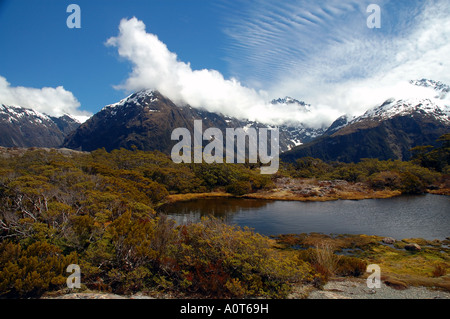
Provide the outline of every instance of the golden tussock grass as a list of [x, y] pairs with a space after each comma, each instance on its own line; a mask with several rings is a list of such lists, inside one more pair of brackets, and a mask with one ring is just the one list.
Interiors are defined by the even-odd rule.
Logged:
[[328, 194], [321, 196], [308, 196], [296, 194], [287, 190], [274, 190], [267, 192], [261, 192], [249, 194], [244, 195], [243, 197], [257, 199], [276, 200], [312, 202], [319, 202], [340, 200], [352, 200], [375, 199], [380, 199], [389, 198], [401, 195], [401, 191], [382, 190], [384, 191], [337, 191], [332, 194]]
[[450, 196], [450, 188], [442, 188], [444, 189], [432, 190], [428, 190], [427, 192], [432, 194], [441, 195], [445, 195]]
[[[285, 249], [292, 249], [292, 247], [300, 247], [301, 249], [326, 247], [327, 249], [316, 250], [321, 261], [317, 264], [323, 265], [325, 269], [334, 269], [330, 252], [340, 253], [346, 250], [349, 255], [359, 258], [369, 264], [378, 264], [381, 269], [382, 280], [385, 284], [397, 289], [404, 289], [410, 286], [436, 287], [450, 292], [450, 249], [446, 247], [447, 241], [432, 240], [432, 241], [419, 238], [404, 239], [396, 242], [392, 245], [387, 245], [382, 242], [383, 237], [379, 236], [359, 235], [336, 235], [332, 236], [318, 233], [311, 233], [307, 234], [294, 234], [279, 236], [277, 239], [279, 246]], [[409, 243], [418, 243], [422, 250], [413, 252], [403, 249]]]
[[166, 199], [169, 203], [181, 201], [188, 201], [192, 200], [209, 198], [226, 197], [233, 197], [233, 195], [228, 193], [222, 192], [210, 192], [206, 193], [194, 193], [178, 194], [174, 194], [168, 195]]

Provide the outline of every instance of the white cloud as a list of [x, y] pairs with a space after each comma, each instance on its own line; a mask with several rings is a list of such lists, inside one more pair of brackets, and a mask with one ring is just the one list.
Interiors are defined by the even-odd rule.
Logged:
[[[214, 70], [192, 70], [189, 64], [179, 60], [156, 35], [146, 32], [144, 23], [135, 18], [122, 20], [119, 27], [119, 35], [108, 40], [107, 45], [117, 47], [119, 55], [132, 63], [133, 69], [124, 83], [115, 88], [131, 91], [150, 88], [158, 90], [177, 103], [187, 103], [194, 107], [204, 107], [211, 111], [273, 124], [289, 121], [299, 121], [315, 127], [328, 125], [341, 114], [358, 115], [390, 98], [428, 97], [434, 93], [429, 90], [412, 86], [408, 82], [416, 79], [427, 78], [450, 84], [450, 70], [447, 58], [450, 54], [450, 4], [443, 0], [417, 4], [410, 2], [400, 4], [382, 0], [377, 1], [382, 9], [382, 29], [376, 30], [367, 28], [366, 21], [367, 17], [366, 6], [373, 1], [348, 0], [314, 1], [295, 0], [286, 2], [260, 0], [250, 5], [243, 0], [235, 4], [222, 3], [226, 18], [224, 30], [230, 41], [225, 44], [231, 72], [245, 81], [246, 85], [233, 78], [225, 79], [222, 74]], [[311, 112], [302, 112], [293, 105], [283, 107], [270, 105], [269, 99], [290, 96], [312, 104]]]
[[[434, 93], [429, 90], [423, 90], [406, 84], [410, 80], [425, 78], [441, 81], [450, 85], [450, 69], [447, 58], [450, 54], [450, 23], [448, 16], [450, 7], [441, 2], [440, 4], [426, 8], [416, 22], [412, 24], [409, 33], [391, 38], [355, 39], [341, 47], [330, 47], [331, 52], [342, 59], [342, 67], [338, 68], [338, 59], [334, 60], [329, 56], [325, 56], [314, 62], [323, 64], [326, 60], [331, 60], [330, 68], [335, 67], [335, 78], [343, 77], [340, 72], [350, 71], [356, 57], [360, 58], [362, 63], [355, 64], [362, 72], [363, 77], [337, 81], [328, 85], [329, 93], [324, 95], [322, 100], [333, 99], [343, 106], [345, 111], [355, 113], [361, 112], [371, 106], [381, 103], [389, 98], [428, 97]], [[328, 78], [319, 72], [314, 75], [313, 83], [320, 83], [320, 78]], [[317, 101], [321, 99], [317, 93], [315, 97], [310, 96]], [[351, 50], [359, 47], [363, 50]]]
[[186, 103], [194, 107], [204, 107], [209, 111], [222, 113], [231, 116], [275, 124], [295, 119], [303, 120], [304, 114], [291, 105], [281, 109], [270, 104], [267, 94], [263, 91], [258, 91], [244, 86], [235, 79], [225, 79], [222, 74], [214, 70], [192, 70], [189, 64], [178, 60], [176, 54], [169, 51], [166, 45], [158, 39], [156, 35], [146, 32], [144, 23], [136, 18], [122, 19], [119, 26], [119, 35], [107, 40], [106, 45], [117, 47], [119, 55], [129, 60], [133, 65], [133, 69], [127, 80], [115, 88], [130, 91], [135, 91], [143, 89], [155, 89], [178, 104]]
[[[239, 0], [239, 12], [233, 7], [226, 15], [224, 31], [230, 40], [225, 45], [228, 56], [227, 60], [233, 73], [243, 75], [243, 69], [246, 74], [245, 79], [250, 82], [254, 82], [254, 77], [265, 78], [265, 85], [269, 81], [274, 81], [295, 71], [302, 71], [296, 75], [301, 78], [304, 68], [309, 65], [309, 59], [327, 48], [327, 44], [342, 40], [349, 31], [354, 31], [360, 18], [355, 12], [361, 11], [363, 6], [360, 0], [324, 0], [311, 1], [301, 0], [279, 1], [262, 0], [255, 2]], [[224, 1], [225, 11], [230, 2]]]
[[[231, 39], [228, 45], [230, 66], [234, 73], [246, 76], [244, 81], [264, 87], [271, 98], [288, 95], [313, 104], [314, 117], [311, 124], [329, 123], [339, 114], [358, 115], [390, 98], [428, 97], [434, 93], [429, 90], [417, 88], [408, 84], [409, 80], [427, 78], [450, 84], [450, 69], [448, 59], [450, 55], [450, 2], [443, 0], [424, 2], [398, 2], [378, 1], [382, 10], [382, 29], [368, 29], [366, 25], [367, 14], [365, 10], [370, 1], [319, 1], [309, 2], [298, 0], [285, 2], [260, 1], [260, 6], [248, 6], [242, 1], [243, 11], [228, 20], [229, 27], [224, 29]], [[281, 25], [276, 21], [284, 21]]]
[[65, 114], [69, 114], [77, 119], [81, 122], [84, 122], [91, 114], [87, 112], [78, 110], [80, 103], [71, 92], [66, 90], [61, 86], [54, 88], [50, 87], [36, 88], [25, 87], [19, 86], [15, 87], [11, 86], [9, 82], [4, 77], [0, 76], [0, 103], [5, 105], [18, 106], [26, 108], [30, 108], [40, 112], [53, 116], [61, 116]]

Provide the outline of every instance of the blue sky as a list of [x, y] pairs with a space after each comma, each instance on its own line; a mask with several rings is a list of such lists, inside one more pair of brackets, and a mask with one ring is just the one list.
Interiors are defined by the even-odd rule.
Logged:
[[[27, 0], [3, 0], [0, 6], [0, 37], [2, 52], [0, 62], [0, 76], [4, 76], [11, 85], [37, 88], [62, 86], [74, 94], [84, 111], [96, 112], [108, 103], [113, 103], [125, 96], [124, 92], [113, 89], [113, 85], [117, 84], [124, 80], [130, 70], [130, 64], [120, 59], [114, 50], [103, 45], [108, 38], [117, 34], [119, 23], [122, 18], [138, 17], [148, 25], [152, 32], [158, 34], [173, 51], [177, 52], [180, 58], [191, 62], [193, 67], [203, 68], [226, 69], [220, 47], [220, 28], [216, 22], [217, 9], [214, 5], [202, 0], [179, 1], [175, 0], [160, 0], [150, 1], [138, 0], [124, 1], [112, 0], [76, 1], [46, 0], [33, 1]], [[81, 29], [69, 29], [66, 25], [66, 20], [70, 13], [66, 13], [66, 7], [73, 2], [81, 7]]]
[[[54, 115], [68, 113], [87, 116], [100, 110], [103, 106], [116, 102], [136, 90], [144, 88], [157, 89], [178, 103], [186, 103], [235, 116], [250, 117], [279, 123], [293, 118], [320, 126], [345, 113], [357, 114], [391, 97], [401, 97], [418, 93], [407, 86], [409, 80], [426, 77], [450, 83], [449, 59], [450, 53], [450, 3], [446, 0], [415, 1], [403, 0], [331, 0], [327, 1], [211, 0], [69, 0], [0, 0], [0, 103], [21, 105]], [[313, 104], [312, 114], [303, 114], [294, 109], [284, 109], [281, 113], [266, 102], [287, 95]], [[81, 7], [81, 29], [70, 29], [66, 26], [67, 6], [73, 2]], [[365, 9], [373, 2], [381, 7], [381, 28], [369, 29], [366, 22], [369, 15]]]

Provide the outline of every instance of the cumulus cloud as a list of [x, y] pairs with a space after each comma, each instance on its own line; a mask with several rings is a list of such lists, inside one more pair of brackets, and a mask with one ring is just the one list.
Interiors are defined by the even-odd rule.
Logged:
[[189, 64], [178, 60], [177, 55], [169, 50], [165, 44], [155, 35], [147, 32], [145, 24], [136, 18], [130, 19], [122, 19], [119, 26], [119, 36], [108, 38], [106, 45], [116, 47], [120, 56], [125, 58], [133, 64], [132, 72], [123, 84], [115, 86], [119, 89], [130, 91], [135, 91], [143, 89], [153, 89], [168, 97], [176, 103], [181, 104], [188, 104], [193, 107], [204, 108], [212, 112], [219, 112], [226, 115], [273, 124], [277, 124], [292, 120], [302, 121], [305, 114], [298, 108], [292, 105], [281, 108], [270, 104], [267, 92], [259, 91], [243, 86], [236, 78], [225, 79], [222, 74], [215, 70], [192, 70]]
[[0, 103], [9, 106], [18, 106], [26, 108], [30, 108], [43, 113], [53, 116], [61, 116], [65, 114], [68, 114], [83, 122], [90, 116], [90, 113], [78, 110], [80, 103], [71, 92], [66, 90], [61, 86], [54, 88], [50, 87], [36, 88], [25, 87], [19, 86], [15, 87], [10, 85], [6, 78], [0, 76]]

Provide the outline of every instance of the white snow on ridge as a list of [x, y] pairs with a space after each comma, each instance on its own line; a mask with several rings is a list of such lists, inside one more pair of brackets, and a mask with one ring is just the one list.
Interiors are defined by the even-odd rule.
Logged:
[[[0, 108], [0, 116], [3, 115], [3, 118], [10, 122], [10, 123], [17, 122], [21, 120], [27, 119], [32, 122], [43, 124], [45, 122], [53, 122], [52, 118], [48, 115], [32, 109], [29, 109], [18, 106], [7, 106], [1, 103]], [[89, 117], [85, 116], [76, 116], [66, 113], [62, 116], [67, 116], [72, 120], [78, 123], [84, 122]]]
[[349, 122], [351, 123], [370, 118], [381, 120], [392, 118], [396, 116], [403, 116], [415, 113], [422, 113], [431, 116], [444, 123], [450, 124], [450, 106], [428, 99], [410, 98], [412, 99], [408, 99], [393, 101], [394, 100], [387, 101], [382, 105], [369, 110], [362, 115]]
[[24, 117], [37, 122], [41, 123], [44, 121], [52, 121], [49, 116], [46, 115], [37, 111], [20, 107], [12, 106], [7, 106], [2, 104], [2, 109], [0, 109], [0, 114], [4, 114], [8, 116], [8, 121], [12, 123], [12, 121], [17, 121], [20, 119], [24, 118]]
[[146, 105], [142, 105], [139, 101], [141, 99], [146, 97], [150, 97], [150, 101], [151, 103], [157, 101], [157, 99], [154, 95], [154, 91], [147, 89], [149, 90], [144, 90], [134, 93], [131, 94], [125, 98], [116, 103], [110, 104], [111, 105], [106, 105], [102, 110], [110, 109], [115, 107], [122, 106], [128, 103], [137, 104], [135, 105], [145, 106], [149, 104], [147, 103], [144, 104]]
[[426, 79], [422, 79], [420, 80], [411, 80], [410, 83], [411, 84], [418, 86], [424, 87], [431, 88], [440, 93], [441, 93], [441, 95], [436, 97], [437, 98], [442, 98], [450, 92], [450, 86], [447, 85], [439, 81], [430, 80]]
[[409, 83], [413, 85], [426, 88], [435, 91], [434, 97], [413, 97], [405, 99], [392, 99], [388, 100], [381, 105], [368, 110], [362, 115], [353, 118], [348, 124], [354, 123], [364, 119], [370, 119], [383, 120], [395, 117], [396, 116], [406, 116], [415, 113], [419, 113], [433, 117], [437, 120], [448, 125], [450, 122], [450, 103], [449, 99], [450, 86], [438, 81], [424, 79], [419, 80], [411, 80]]

